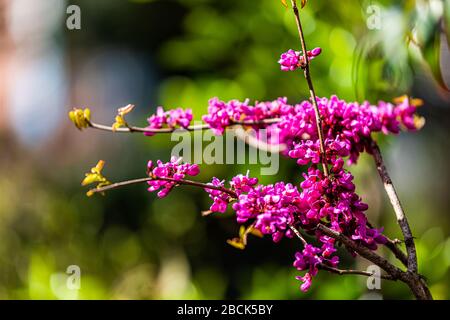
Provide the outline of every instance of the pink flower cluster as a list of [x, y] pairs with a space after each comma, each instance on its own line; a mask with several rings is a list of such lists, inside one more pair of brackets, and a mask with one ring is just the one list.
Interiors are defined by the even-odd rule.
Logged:
[[[226, 128], [237, 123], [248, 122], [255, 122], [257, 123], [264, 120], [277, 118], [286, 112], [288, 112], [282, 109], [287, 106], [287, 98], [280, 98], [274, 101], [256, 103], [254, 106], [249, 104], [249, 100], [248, 99], [243, 102], [236, 100], [232, 100], [228, 102], [221, 101], [217, 98], [213, 98], [209, 100], [208, 113], [202, 117], [203, 121], [206, 122], [215, 134], [219, 135], [223, 134]], [[255, 127], [260, 127], [260, 125], [255, 125]]]
[[[299, 225], [301, 229], [310, 234], [314, 234], [323, 247], [297, 253], [294, 265], [298, 270], [309, 270], [307, 276], [298, 278], [303, 281], [302, 290], [309, 288], [312, 278], [317, 272], [317, 267], [321, 262], [334, 267], [339, 263], [337, 257], [330, 258], [335, 251], [335, 240], [316, 231], [316, 226], [321, 223], [363, 245], [372, 250], [376, 250], [378, 245], [386, 243], [386, 238], [381, 234], [382, 230], [368, 227], [368, 223], [365, 213], [368, 207], [355, 192], [355, 186], [353, 182], [353, 176], [343, 168], [344, 162], [341, 157], [333, 160], [333, 166], [331, 170], [331, 178], [324, 177], [326, 176], [312, 165], [304, 175], [305, 180], [300, 185], [303, 190], [298, 200], [299, 206], [298, 213]], [[307, 255], [314, 252], [314, 260]]]
[[[215, 212], [224, 213], [227, 209], [228, 204], [231, 200], [231, 196], [227, 193], [219, 190], [213, 189], [205, 189], [207, 188], [203, 189], [209, 194], [209, 196], [213, 201], [213, 203], [210, 208], [211, 212]], [[223, 179], [222, 181], [215, 177], [214, 176], [211, 183], [207, 184], [210, 185], [217, 187], [223, 187], [225, 186], [225, 182]]]
[[303, 283], [300, 288], [304, 292], [308, 291], [312, 283], [312, 277], [317, 275], [319, 267], [324, 264], [332, 267], [336, 267], [339, 261], [338, 256], [334, 256], [330, 259], [330, 255], [336, 251], [333, 246], [330, 246], [327, 242], [321, 248], [317, 248], [310, 244], [305, 245], [304, 249], [302, 251], [295, 254], [295, 260], [293, 264], [298, 270], [309, 270], [304, 276], [298, 276], [295, 278]]
[[[183, 163], [181, 158], [172, 157], [168, 163], [164, 163], [158, 159], [157, 164], [155, 167], [152, 161], [148, 161], [147, 169], [148, 175], [154, 179], [147, 182], [149, 186], [148, 191], [152, 192], [160, 190], [157, 194], [159, 198], [162, 198], [168, 195], [168, 194], [176, 184], [176, 181], [182, 180], [186, 175], [195, 176], [199, 174], [199, 169], [198, 165], [194, 164]], [[163, 180], [168, 178], [175, 181]]]
[[[320, 144], [317, 131], [314, 108], [310, 101], [304, 101], [295, 105], [288, 104], [286, 98], [279, 98], [273, 101], [250, 104], [248, 100], [241, 102], [237, 100], [226, 102], [214, 98], [209, 101], [208, 114], [202, 118], [216, 134], [223, 134], [226, 128], [236, 123], [249, 125], [257, 129], [267, 129], [270, 143], [282, 143], [287, 146], [286, 155], [297, 160], [298, 165], [310, 165], [299, 188], [293, 184], [282, 182], [269, 185], [258, 184], [258, 180], [247, 175], [236, 175], [229, 183], [229, 192], [225, 192], [225, 181], [215, 178], [208, 184], [223, 190], [204, 188], [213, 202], [210, 208], [212, 212], [225, 212], [231, 202], [238, 223], [252, 226], [263, 234], [271, 236], [274, 242], [279, 242], [283, 237], [292, 238], [295, 234], [292, 228], [315, 238], [316, 245], [307, 243], [302, 251], [296, 253], [294, 265], [298, 270], [307, 271], [305, 275], [296, 278], [302, 281], [301, 290], [306, 291], [310, 288], [312, 280], [321, 266], [337, 267], [339, 260], [336, 254], [335, 240], [318, 231], [318, 225], [322, 224], [346, 236], [372, 250], [376, 250], [379, 244], [384, 244], [387, 240], [382, 234], [382, 230], [369, 227], [365, 211], [369, 208], [356, 193], [352, 175], [344, 167], [344, 159], [348, 157], [350, 163], [355, 163], [362, 151], [370, 151], [371, 134], [377, 132], [388, 134], [398, 134], [402, 128], [413, 131], [418, 129], [415, 105], [410, 103], [409, 99], [404, 99], [396, 104], [381, 102], [376, 106], [367, 103], [348, 103], [334, 96], [330, 98], [318, 98], [317, 103], [323, 122], [324, 141], [326, 152], [326, 162], [330, 169], [330, 177], [316, 168], [321, 161]], [[165, 177], [180, 181], [187, 175], [195, 175], [199, 173], [198, 165], [180, 164], [178, 159], [173, 159], [167, 164], [158, 161], [156, 168], [149, 162], [149, 175], [155, 179], [149, 182], [149, 191], [158, 191], [158, 197], [165, 197], [177, 182], [164, 180]], [[151, 118], [156, 127], [162, 127], [163, 123], [170, 127], [178, 125], [187, 126], [193, 115], [178, 110], [176, 113], [165, 113], [161, 111]], [[278, 118], [276, 122], [264, 122]]]
[[[190, 108], [185, 110], [181, 108], [173, 109], [166, 111], [161, 107], [158, 107], [156, 113], [147, 119], [149, 124], [149, 126], [145, 129], [151, 130], [156, 129], [160, 129], [164, 127], [174, 129], [178, 127], [187, 128], [190, 124], [193, 118], [192, 111]], [[156, 133], [152, 132], [145, 132], [144, 135], [148, 136], [152, 136]]]
[[[233, 201], [233, 200], [230, 194], [219, 190], [209, 189], [205, 189], [205, 190], [213, 201], [213, 203], [210, 208], [211, 212], [215, 212], [224, 213], [227, 209], [228, 204]], [[248, 177], [248, 172], [246, 176], [241, 174], [234, 177], [232, 179], [229, 183], [230, 187], [230, 190], [234, 192], [238, 196], [253, 189], [251, 188], [259, 182], [257, 178]], [[225, 187], [225, 180], [220, 181], [218, 178], [214, 177], [211, 183], [208, 183], [208, 185], [212, 185], [218, 187]]]
[[[302, 252], [297, 252], [294, 266], [300, 270], [308, 270], [307, 275], [297, 278], [304, 282], [300, 288], [305, 291], [310, 287], [312, 279], [317, 273], [318, 268], [322, 264], [335, 267], [339, 261], [338, 257], [333, 255], [336, 251], [334, 239], [320, 233], [317, 229], [318, 224], [323, 224], [334, 230], [343, 234], [372, 250], [376, 250], [378, 244], [386, 243], [386, 239], [381, 233], [383, 229], [375, 229], [368, 227], [366, 217], [364, 213], [368, 207], [355, 192], [355, 186], [352, 181], [354, 177], [343, 168], [344, 161], [340, 158], [335, 158], [331, 171], [331, 177], [327, 177], [313, 164], [304, 175], [304, 180], [300, 185], [301, 191], [295, 186], [289, 183], [280, 182], [269, 185], [261, 185], [256, 178], [241, 174], [233, 177], [229, 183], [229, 192], [205, 188], [213, 202], [210, 208], [212, 212], [224, 213], [227, 209], [229, 203], [234, 202], [232, 206], [239, 224], [250, 224], [263, 234], [270, 235], [274, 242], [278, 242], [284, 237], [291, 238], [295, 235], [291, 227], [299, 229], [306, 234], [314, 235], [321, 246], [317, 247], [308, 244]], [[187, 175], [196, 176], [199, 172], [198, 166], [179, 162], [180, 159], [173, 158], [167, 163], [158, 162], [155, 168], [150, 160], [148, 167], [149, 174], [154, 180], [148, 181], [150, 192], [159, 190], [158, 197], [165, 197], [177, 183]], [[212, 183], [207, 184], [217, 187], [225, 188], [225, 182], [213, 177]], [[162, 180], [157, 178], [171, 178], [172, 180]]]
[[[297, 160], [298, 164], [305, 165], [310, 162], [314, 164], [320, 162], [320, 147], [315, 120], [315, 113], [311, 101], [306, 101], [293, 105], [288, 104], [286, 98], [279, 98], [273, 101], [258, 102], [251, 106], [248, 99], [243, 102], [236, 100], [225, 102], [213, 97], [209, 102], [208, 113], [202, 117], [216, 135], [223, 134], [226, 128], [237, 123], [257, 123], [252, 126], [256, 129], [264, 128], [267, 130], [268, 142], [274, 144], [282, 143], [287, 145], [286, 155]], [[359, 159], [359, 154], [365, 150], [369, 151], [368, 145], [372, 133], [379, 132], [386, 134], [398, 134], [402, 127], [407, 130], [414, 131], [418, 129], [417, 117], [415, 113], [417, 108], [406, 99], [396, 105], [382, 101], [376, 106], [365, 102], [361, 104], [354, 102], [347, 102], [335, 96], [329, 98], [317, 98], [317, 104], [323, 120], [323, 129], [328, 162], [332, 156], [349, 157], [349, 163], [354, 163]], [[165, 112], [160, 106], [156, 114], [151, 116], [148, 120], [150, 124], [148, 129], [159, 129], [165, 126], [169, 128], [188, 127], [192, 119], [192, 114], [191, 110], [176, 109]], [[277, 123], [267, 125], [264, 120], [280, 119]], [[148, 131], [145, 135], [154, 135]]]
[[271, 235], [275, 242], [280, 241], [284, 235], [290, 238], [294, 235], [288, 225], [293, 225], [295, 221], [295, 215], [298, 209], [296, 201], [300, 195], [296, 187], [291, 184], [286, 184], [282, 181], [272, 185], [258, 185], [251, 189], [246, 194], [240, 194], [237, 200], [232, 206], [236, 213], [238, 223], [244, 223], [249, 222], [254, 223], [254, 227], [264, 234]]
[[[368, 207], [355, 192], [355, 186], [352, 181], [354, 177], [343, 168], [344, 161], [340, 158], [335, 158], [331, 172], [332, 178], [325, 177], [323, 173], [314, 166], [309, 167], [308, 173], [304, 175], [305, 180], [300, 184], [301, 192], [294, 185], [281, 182], [271, 185], [257, 185], [256, 179], [241, 175], [234, 177], [230, 183], [231, 187], [237, 194], [237, 199], [233, 199], [226, 193], [218, 191], [209, 192], [214, 201], [210, 211], [217, 212], [225, 212], [229, 202], [236, 200], [232, 207], [236, 213], [237, 223], [250, 223], [263, 234], [271, 235], [276, 243], [284, 237], [292, 238], [294, 234], [290, 227], [299, 228], [305, 232], [315, 236], [322, 246], [314, 251], [315, 263], [311, 264], [312, 258], [303, 258], [302, 263], [298, 262], [300, 256], [306, 253], [297, 253], [294, 266], [301, 270], [309, 269], [309, 273], [302, 288], [309, 288], [312, 277], [316, 275], [317, 264], [326, 263], [331, 266], [336, 266], [339, 258], [330, 256], [336, 251], [334, 239], [326, 236], [317, 231], [317, 224], [325, 224], [330, 228], [347, 236], [372, 250], [376, 250], [378, 244], [386, 243], [386, 239], [381, 233], [383, 229], [372, 229], [367, 226], [367, 219], [364, 213]], [[224, 187], [225, 183], [214, 178], [213, 184]]]
[[[281, 70], [284, 71], [293, 71], [299, 68], [305, 63], [303, 55], [301, 51], [295, 51], [291, 49], [286, 52], [282, 54], [281, 55], [280, 59], [278, 62], [281, 66]], [[322, 51], [322, 49], [318, 47], [319, 48], [312, 49], [314, 50], [307, 51], [308, 60], [311, 60], [318, 56]]]
[[[308, 244], [303, 251], [296, 254], [295, 267], [300, 270], [308, 270], [307, 275], [297, 278], [304, 282], [300, 288], [305, 291], [310, 287], [312, 279], [317, 273], [318, 268], [322, 264], [334, 267], [339, 263], [338, 257], [333, 255], [336, 251], [334, 239], [318, 232], [317, 225], [323, 224], [372, 250], [376, 250], [378, 245], [386, 243], [386, 238], [381, 234], [382, 229], [369, 228], [365, 212], [369, 208], [355, 192], [355, 186], [353, 182], [353, 176], [343, 168], [344, 162], [342, 158], [336, 157], [332, 160], [331, 176], [327, 177], [313, 164], [304, 175], [304, 180], [300, 185], [301, 191], [294, 185], [282, 182], [269, 185], [257, 184], [257, 179], [244, 175], [235, 176], [229, 183], [231, 191], [236, 194], [236, 198], [225, 192], [218, 190], [205, 189], [213, 200], [210, 210], [214, 212], [225, 212], [229, 203], [233, 202], [232, 208], [236, 213], [236, 219], [239, 224], [250, 224], [263, 234], [270, 235], [274, 242], [279, 242], [284, 236], [291, 239], [294, 235], [291, 226], [299, 229], [306, 234], [314, 235], [321, 246], [316, 248]], [[213, 177], [211, 185], [225, 188], [225, 182]]]
[[[286, 98], [279, 98], [273, 101], [256, 103], [253, 107], [248, 101], [242, 102], [235, 100], [226, 103], [215, 98], [209, 101], [208, 114], [203, 117], [216, 134], [222, 134], [226, 128], [237, 121], [254, 122], [262, 122], [269, 119], [279, 118], [279, 122], [268, 125], [254, 125], [256, 129], [264, 127], [267, 131], [270, 143], [284, 143], [288, 147], [286, 153], [291, 157], [297, 159], [299, 164], [316, 163], [320, 162], [319, 142], [315, 120], [314, 107], [310, 101], [304, 101], [295, 105], [288, 104]], [[324, 139], [328, 159], [334, 156], [349, 157], [349, 163], [354, 163], [359, 159], [359, 154], [365, 150], [369, 150], [368, 145], [372, 133], [379, 132], [397, 134], [402, 127], [410, 131], [418, 130], [415, 113], [417, 108], [409, 103], [407, 99], [396, 105], [385, 102], [379, 102], [378, 106], [371, 105], [367, 102], [360, 104], [353, 102], [348, 103], [335, 96], [329, 98], [318, 98], [317, 103], [323, 122]]]

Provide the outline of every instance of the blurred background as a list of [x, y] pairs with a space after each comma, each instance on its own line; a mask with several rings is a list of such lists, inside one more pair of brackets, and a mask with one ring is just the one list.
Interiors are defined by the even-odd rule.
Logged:
[[[404, 284], [383, 282], [381, 290], [368, 291], [365, 278], [354, 276], [342, 277], [321, 272], [307, 294], [301, 292], [292, 263], [299, 246], [295, 240], [275, 244], [269, 239], [251, 238], [247, 250], [241, 251], [226, 244], [226, 240], [237, 235], [238, 227], [231, 214], [201, 217], [200, 212], [210, 207], [209, 199], [203, 191], [190, 188], [177, 188], [165, 199], [158, 200], [141, 185], [115, 190], [102, 197], [87, 198], [80, 183], [85, 173], [101, 159], [106, 161], [105, 175], [114, 181], [145, 176], [147, 159], [168, 160], [173, 143], [168, 136], [117, 135], [91, 130], [80, 132], [68, 121], [67, 112], [73, 107], [90, 107], [97, 122], [111, 124], [117, 108], [131, 103], [138, 106], [128, 121], [143, 127], [156, 106], [192, 108], [198, 120], [206, 111], [208, 98], [266, 100], [286, 95], [291, 103], [309, 98], [306, 84], [300, 73], [282, 73], [277, 62], [280, 54], [290, 48], [300, 49], [292, 13], [277, 0], [244, 1], [240, 0], [0, 0], [0, 240], [0, 299], [218, 299], [222, 298], [279, 299], [411, 299], [411, 294]], [[312, 75], [318, 96], [336, 95], [347, 100], [376, 102], [381, 99], [389, 101], [406, 93], [426, 101], [419, 111], [428, 121], [422, 131], [382, 139], [382, 149], [416, 237], [421, 273], [427, 278], [435, 299], [450, 298], [450, 202], [449, 134], [450, 116], [450, 56], [449, 52], [450, 0], [382, 1], [337, 1], [311, 0], [301, 12], [308, 47], [323, 47], [323, 54], [312, 62]], [[393, 238], [401, 235], [371, 158], [364, 156], [351, 170], [356, 177], [357, 190], [369, 205], [369, 219]], [[258, 166], [234, 165], [203, 165], [199, 180], [207, 181], [213, 176], [224, 178], [250, 170], [251, 174], [258, 175]], [[290, 159], [281, 159], [279, 175], [260, 177], [263, 184], [287, 179], [297, 184], [301, 179], [301, 169]], [[66, 268], [75, 264], [81, 268], [81, 290], [68, 290]], [[66, 25], [69, 5], [77, 5], [81, 12], [81, 29], [70, 30]], [[342, 252], [342, 266], [364, 269], [368, 263]]]

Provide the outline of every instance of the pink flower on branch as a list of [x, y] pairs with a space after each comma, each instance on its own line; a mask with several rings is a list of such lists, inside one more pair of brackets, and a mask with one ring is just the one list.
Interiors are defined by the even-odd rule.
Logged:
[[[248, 100], [241, 102], [237, 100], [226, 102], [214, 98], [209, 101], [208, 114], [202, 118], [216, 134], [223, 134], [225, 129], [237, 121], [259, 122], [276, 118], [280, 120], [272, 124], [260, 124], [252, 126], [256, 130], [264, 128], [270, 141], [275, 144], [285, 144], [287, 148], [286, 154], [293, 158], [298, 159], [299, 164], [304, 165], [310, 162], [315, 163], [320, 163], [320, 144], [318, 138], [314, 109], [311, 101], [304, 101], [294, 105], [288, 103], [286, 98], [279, 98], [273, 101], [258, 102], [251, 106]], [[422, 123], [416, 113], [417, 108], [406, 100], [398, 104], [393, 104], [381, 101], [376, 106], [366, 102], [361, 104], [342, 100], [335, 96], [329, 98], [317, 98], [317, 104], [323, 119], [324, 138], [328, 157], [336, 155], [342, 157], [349, 157], [349, 163], [355, 163], [358, 159], [361, 152], [368, 150], [371, 134], [381, 132], [385, 134], [398, 134], [402, 128], [407, 130], [414, 131], [420, 128]]]
[[199, 169], [198, 165], [194, 164], [183, 163], [181, 158], [172, 157], [170, 161], [166, 163], [161, 162], [163, 161], [158, 160], [156, 166], [154, 166], [152, 161], [148, 162], [147, 170], [149, 175], [154, 179], [147, 182], [149, 186], [148, 191], [153, 192], [160, 190], [157, 194], [160, 199], [168, 195], [168, 194], [176, 184], [176, 181], [157, 180], [160, 179], [170, 178], [174, 180], [182, 180], [186, 175], [195, 176], [199, 174]]
[[[278, 62], [280, 65], [282, 71], [294, 71], [299, 68], [300, 68], [305, 64], [304, 57], [301, 51], [295, 51], [291, 49], [286, 52], [282, 54]], [[320, 47], [314, 49], [307, 52], [308, 60], [312, 60], [316, 57], [321, 54], [322, 50]]]
[[[192, 111], [193, 110], [189, 109], [183, 110], [182, 108], [172, 109], [168, 111], [164, 111], [163, 107], [157, 107], [157, 113], [148, 118], [149, 126], [145, 129], [151, 130], [156, 129], [160, 129], [164, 127], [174, 129], [178, 127], [184, 128], [188, 128], [193, 118]], [[148, 136], [152, 136], [156, 133], [148, 131], [143, 134]]]

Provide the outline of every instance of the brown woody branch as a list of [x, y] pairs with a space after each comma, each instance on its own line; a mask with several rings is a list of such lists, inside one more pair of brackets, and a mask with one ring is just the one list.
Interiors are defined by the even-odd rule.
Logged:
[[154, 177], [156, 178], [149, 177], [145, 177], [147, 178], [142, 178], [120, 182], [114, 183], [104, 187], [92, 189], [92, 193], [100, 193], [119, 188], [125, 186], [142, 183], [154, 180], [174, 182], [177, 185], [185, 185], [197, 187], [205, 189], [218, 190], [228, 194], [234, 198], [237, 198], [237, 194], [233, 191], [226, 188], [203, 183], [189, 180], [178, 180], [171, 178], [162, 178]]
[[383, 160], [378, 144], [373, 140], [371, 140], [371, 151], [376, 164], [377, 170], [384, 185], [385, 190], [393, 207], [399, 225], [403, 234], [408, 257], [407, 267], [410, 272], [414, 273], [418, 273], [416, 250], [413, 235], [399, 198]]
[[[401, 250], [398, 245], [402, 242], [400, 240], [396, 239], [390, 239], [389, 237], [385, 236], [387, 242], [383, 245], [387, 248], [392, 252], [397, 259], [401, 261], [401, 262], [406, 268], [408, 265], [408, 259], [407, 257], [402, 250]], [[371, 229], [375, 228], [368, 220], [367, 225]]]
[[[345, 270], [332, 267], [329, 266], [321, 263], [320, 267], [321, 269], [340, 275], [360, 275], [369, 277], [374, 276], [374, 274], [366, 271], [356, 270]], [[387, 280], [391, 280], [395, 281], [396, 279], [389, 275], [380, 275], [380, 278]]]
[[298, 238], [300, 239], [304, 246], [306, 246], [308, 243], [307, 242], [301, 234], [299, 230], [292, 225], [289, 225], [289, 227], [294, 233], [297, 237]]
[[[89, 125], [92, 128], [104, 131], [122, 133], [151, 133], [155, 134], [162, 133], [170, 133], [174, 132], [178, 130], [195, 131], [202, 130], [206, 130], [210, 129], [209, 125], [205, 124], [193, 125], [186, 128], [167, 128], [153, 129], [142, 127], [133, 126], [123, 127], [115, 129], [111, 126], [95, 123], [90, 120]], [[229, 127], [240, 126], [263, 125], [269, 125], [281, 121], [277, 118], [258, 121], [237, 121], [232, 123]]]
[[[355, 270], [345, 270], [332, 267], [325, 264], [320, 264], [319, 267], [324, 270], [341, 275], [358, 275], [369, 276], [373, 276], [373, 274], [369, 272], [365, 271]], [[289, 227], [294, 233], [301, 241], [304, 247], [308, 244], [307, 242], [302, 235], [299, 230], [292, 225], [289, 225]], [[381, 275], [380, 277], [387, 280], [395, 280], [392, 276], [388, 275]]]
[[404, 252], [399, 248], [398, 244], [399, 240], [393, 240], [386, 237], [387, 238], [387, 242], [383, 245], [386, 247], [391, 251], [394, 255], [403, 265], [407, 267], [408, 265], [408, 259]]
[[372, 262], [387, 272], [389, 276], [391, 276], [393, 281], [397, 279], [407, 284], [410, 288], [416, 298], [420, 300], [429, 300], [433, 298], [423, 278], [416, 273], [413, 273], [409, 271], [405, 272], [392, 264], [387, 260], [371, 250], [352, 240], [344, 235], [321, 224], [319, 224], [317, 228], [318, 230], [340, 242], [348, 249], [357, 253], [361, 256]]

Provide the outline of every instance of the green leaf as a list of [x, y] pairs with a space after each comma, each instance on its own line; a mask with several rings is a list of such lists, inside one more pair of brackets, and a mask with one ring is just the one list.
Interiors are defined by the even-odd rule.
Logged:
[[227, 240], [227, 243], [232, 246], [238, 249], [243, 250], [245, 249], [245, 245], [240, 238], [232, 238], [234, 239]]
[[70, 119], [75, 125], [79, 130], [89, 127], [90, 123], [91, 113], [90, 109], [87, 108], [83, 110], [78, 108], [75, 108], [69, 112], [69, 117]]
[[115, 122], [112, 126], [112, 130], [115, 131], [119, 128], [124, 127], [128, 127], [128, 125], [125, 119], [125, 115], [133, 111], [134, 107], [135, 106], [130, 104], [126, 106], [118, 109], [118, 113], [116, 117], [115, 118]]
[[441, 30], [439, 24], [439, 20], [432, 25], [432, 30], [421, 47], [422, 51], [423, 57], [431, 72], [434, 78], [441, 87], [448, 90], [442, 73], [443, 69], [444, 61], [442, 60], [442, 56], [446, 56], [448, 53], [448, 45], [445, 33]]
[[[102, 160], [100, 160], [95, 167], [92, 168], [89, 172], [85, 174], [85, 177], [81, 184], [84, 186], [95, 183], [99, 183], [98, 184], [96, 188], [100, 188], [111, 184], [111, 182], [106, 179], [101, 172], [103, 169], [105, 162]], [[94, 190], [89, 190], [87, 193], [88, 196], [92, 196], [94, 194]]]

